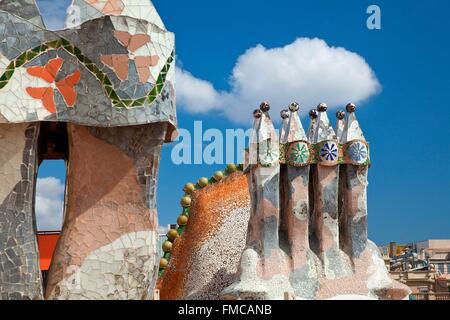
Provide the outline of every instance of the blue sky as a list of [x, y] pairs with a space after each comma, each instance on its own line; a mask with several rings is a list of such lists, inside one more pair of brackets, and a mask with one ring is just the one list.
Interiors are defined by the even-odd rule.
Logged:
[[[179, 127], [191, 129], [195, 120], [202, 120], [204, 129], [248, 128], [249, 123], [233, 121], [233, 111], [239, 116], [250, 112], [256, 105], [242, 106], [242, 110], [231, 106], [219, 102], [230, 96], [237, 98], [230, 79], [233, 69], [241, 70], [238, 58], [246, 55], [247, 50], [261, 44], [265, 49], [282, 48], [295, 42], [297, 38], [318, 38], [325, 41], [327, 47], [341, 47], [363, 59], [374, 73], [380, 85], [376, 93], [371, 93], [359, 103], [358, 116], [366, 137], [371, 143], [372, 166], [370, 172], [368, 197], [370, 238], [381, 245], [392, 241], [405, 242], [433, 238], [450, 238], [450, 175], [447, 167], [450, 157], [449, 137], [450, 99], [450, 48], [448, 18], [450, 11], [450, 2], [442, 0], [420, 1], [374, 1], [352, 0], [340, 1], [328, 0], [306, 1], [288, 0], [266, 1], [241, 0], [213, 1], [208, 0], [174, 1], [155, 0], [154, 3], [169, 30], [175, 32], [179, 65], [198, 79], [215, 94], [202, 110], [194, 110], [188, 106], [178, 105]], [[171, 161], [172, 144], [164, 147], [160, 170], [158, 193], [159, 224], [174, 223], [180, 211], [177, 199], [185, 182], [197, 180], [200, 176], [209, 176], [224, 165], [174, 165]], [[366, 8], [374, 3], [381, 8], [382, 30], [369, 30], [366, 26]], [[60, 22], [54, 17], [62, 17], [67, 0], [57, 0], [58, 10], [51, 11], [48, 6], [56, 1], [38, 0], [45, 17], [51, 18], [51, 24], [55, 26]], [[61, 164], [47, 163], [41, 168], [40, 177], [53, 176], [63, 179], [63, 168]], [[362, 83], [349, 83], [349, 93], [359, 93]], [[253, 74], [264, 73], [268, 65], [261, 65]], [[314, 106], [309, 102], [314, 96], [304, 106], [304, 113]], [[334, 96], [324, 90], [323, 95], [332, 101]], [[328, 73], [325, 69], [320, 79], [326, 80]], [[318, 90], [316, 84], [304, 92]], [[266, 100], [267, 96], [260, 96], [258, 101]], [[292, 97], [302, 103], [302, 97]], [[188, 94], [184, 87], [179, 91]], [[336, 82], [347, 80], [341, 77]], [[305, 128], [308, 119], [303, 119]], [[307, 76], [306, 72], [297, 77]]]

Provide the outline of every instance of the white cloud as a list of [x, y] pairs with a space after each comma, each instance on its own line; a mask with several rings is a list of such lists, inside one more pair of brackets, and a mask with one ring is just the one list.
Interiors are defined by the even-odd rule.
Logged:
[[41, 178], [37, 179], [36, 196], [36, 215], [38, 230], [61, 230], [62, 222], [64, 199], [64, 195], [65, 187], [62, 181], [53, 177], [49, 177], [45, 178]]
[[216, 91], [211, 83], [207, 81], [195, 78], [192, 74], [179, 68], [176, 68], [177, 101], [184, 106], [187, 111], [193, 113], [199, 113], [206, 112], [212, 109], [220, 107], [220, 102], [221, 94]]
[[228, 118], [237, 122], [248, 122], [251, 118], [251, 111], [255, 109], [261, 101], [269, 101], [272, 106], [272, 114], [278, 113], [292, 102], [297, 101], [305, 108], [309, 109], [324, 101], [332, 108], [341, 107], [350, 102], [360, 103], [379, 91], [380, 85], [373, 71], [363, 58], [357, 54], [342, 48], [328, 46], [326, 42], [320, 39], [299, 38], [285, 47], [268, 49], [260, 45], [250, 49], [239, 57], [230, 77], [230, 92], [217, 92], [209, 82], [196, 78], [186, 71], [177, 70], [177, 95], [179, 99], [180, 106], [189, 112], [198, 113], [205, 113], [212, 110], [221, 109]]

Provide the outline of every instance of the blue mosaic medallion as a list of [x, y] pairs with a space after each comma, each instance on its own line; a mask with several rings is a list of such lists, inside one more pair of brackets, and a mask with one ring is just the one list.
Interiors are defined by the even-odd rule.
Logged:
[[348, 148], [348, 156], [351, 161], [358, 164], [362, 164], [368, 160], [368, 155], [369, 155], [367, 146], [363, 143], [358, 141], [350, 144]]
[[326, 142], [322, 147], [319, 153], [320, 159], [321, 161], [326, 162], [332, 162], [337, 161], [339, 152], [338, 149], [337, 144], [333, 142]]

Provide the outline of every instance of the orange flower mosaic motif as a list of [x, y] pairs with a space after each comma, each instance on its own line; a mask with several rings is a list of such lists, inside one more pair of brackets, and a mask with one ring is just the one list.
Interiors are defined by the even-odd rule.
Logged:
[[86, 0], [86, 2], [93, 6], [95, 8], [99, 11], [106, 15], [120, 15], [123, 11], [125, 7], [124, 3], [120, 0]]
[[[145, 84], [151, 76], [150, 68], [157, 65], [159, 61], [159, 57], [157, 55], [147, 56], [136, 56], [128, 54], [113, 54], [111, 55], [102, 55], [101, 60], [105, 65], [114, 70], [118, 78], [123, 81], [128, 78], [129, 68], [129, 60], [134, 60], [137, 70], [140, 82]], [[151, 41], [151, 37], [146, 34], [141, 34], [131, 35], [130, 33], [122, 31], [114, 31], [115, 38], [126, 48], [132, 53], [134, 52]]]
[[75, 105], [77, 94], [75, 87], [80, 80], [81, 74], [79, 70], [77, 70], [72, 74], [66, 77], [65, 79], [55, 82], [56, 77], [63, 63], [63, 59], [59, 58], [56, 58], [49, 61], [44, 67], [38, 66], [27, 68], [27, 72], [34, 77], [40, 78], [51, 84], [49, 87], [27, 87], [26, 92], [33, 98], [41, 100], [44, 106], [49, 112], [54, 113], [56, 112], [56, 107], [54, 99], [54, 87], [56, 87], [63, 97], [68, 107], [72, 107]]

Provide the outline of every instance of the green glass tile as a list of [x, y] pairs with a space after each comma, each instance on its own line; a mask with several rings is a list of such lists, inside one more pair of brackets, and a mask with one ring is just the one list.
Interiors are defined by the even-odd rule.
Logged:
[[83, 62], [84, 61], [84, 57], [80, 52], [79, 54], [75, 53], [76, 57], [80, 60], [79, 61]]
[[156, 96], [157, 94], [157, 90], [156, 86], [154, 87], [153, 87], [149, 94], [150, 95]]
[[103, 80], [104, 77], [104, 74], [98, 70], [93, 73], [99, 78], [100, 76]]
[[10, 79], [7, 78], [5, 73], [0, 77], [0, 81], [4, 81], [6, 82]]
[[122, 100], [123, 103], [127, 106], [131, 106], [133, 104], [133, 100]]
[[26, 61], [26, 55], [27, 57], [26, 52], [23, 53], [15, 60], [20, 59], [24, 61]]
[[63, 38], [60, 39], [62, 45], [65, 46], [71, 45], [70, 44], [70, 42]]
[[142, 99], [137, 99], [139, 100], [135, 100], [132, 105], [134, 107], [139, 107], [144, 105], [145, 103], [145, 99], [143, 102]]
[[97, 73], [96, 76], [100, 82], [104, 83], [105, 76], [103, 74]]
[[109, 96], [111, 99], [120, 100], [120, 99], [114, 90], [110, 90], [112, 91], [109, 93]]
[[106, 85], [112, 86], [112, 84], [107, 76], [106, 75], [104, 82], [105, 86]]
[[7, 71], [11, 71], [15, 69], [15, 65], [14, 61], [12, 62], [8, 65], [6, 69]]
[[94, 64], [93, 67], [93, 72], [96, 73], [100, 73], [101, 72], [99, 68]]
[[51, 41], [45, 44], [51, 48], [56, 48], [60, 46], [61, 45], [61, 41], [59, 40], [53, 40], [55, 41]]
[[17, 58], [15, 62], [15, 67], [17, 67], [15, 68], [20, 67], [24, 64], [25, 64], [25, 60], [23, 59], [21, 59]]
[[54, 48], [55, 46], [56, 41], [51, 41], [44, 43], [50, 48]]
[[63, 46], [65, 50], [66, 50], [70, 53], [74, 54], [75, 52], [74, 46], [70, 45], [66, 45], [68, 46]]
[[85, 56], [84, 55], [84, 60], [82, 61], [86, 64], [91, 63], [93, 62], [88, 58]]
[[181, 235], [184, 233], [185, 227], [186, 226], [180, 226], [177, 230], [180, 236]]
[[84, 65], [87, 67], [85, 68], [87, 68], [91, 71], [93, 72], [94, 70], [94, 65], [89, 63], [89, 64]]
[[95, 75], [98, 79], [100, 77], [104, 78], [103, 71], [102, 73], [99, 69], [98, 71], [98, 68], [94, 68], [96, 69], [93, 71]]
[[[4, 74], [8, 80], [11, 78], [14, 73], [14, 70], [6, 70]], [[1, 78], [0, 80], [2, 80]]]
[[42, 46], [41, 44], [40, 51], [43, 52], [45, 51], [48, 50], [49, 47], [45, 44], [43, 44]]
[[80, 49], [74, 46], [74, 53], [77, 55], [81, 55], [82, 53]]
[[105, 89], [107, 92], [109, 96], [112, 92], [113, 90], [113, 88], [109, 86], [105, 86]]
[[26, 57], [28, 61], [36, 57], [38, 54], [32, 51], [27, 51], [26, 56]]
[[141, 106], [145, 104], [146, 98], [144, 98], [146, 97], [135, 100], [135, 103], [137, 103], [139, 107], [140, 106]]
[[40, 52], [40, 45], [38, 46], [30, 49], [27, 51], [32, 51], [38, 53]]
[[0, 81], [0, 89], [2, 89], [6, 86], [8, 82], [6, 81]]

